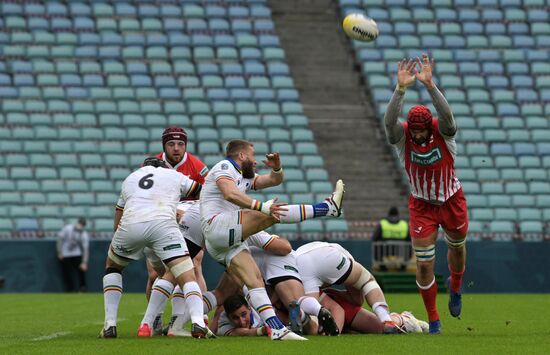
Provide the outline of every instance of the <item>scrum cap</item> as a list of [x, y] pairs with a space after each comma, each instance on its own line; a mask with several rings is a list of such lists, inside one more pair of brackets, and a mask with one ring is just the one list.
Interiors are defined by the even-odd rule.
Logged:
[[417, 129], [419, 130], [426, 129], [430, 130], [432, 126], [432, 119], [433, 117], [431, 112], [427, 106], [418, 105], [413, 107], [408, 111], [407, 117], [408, 129]]

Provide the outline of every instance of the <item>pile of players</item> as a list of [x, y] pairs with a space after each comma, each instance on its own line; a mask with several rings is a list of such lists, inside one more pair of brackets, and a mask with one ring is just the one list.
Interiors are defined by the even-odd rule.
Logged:
[[[181, 127], [168, 127], [162, 135], [163, 153], [146, 159], [142, 167], [125, 178], [116, 208], [114, 225], [115, 233], [108, 252], [104, 279], [105, 324], [99, 336], [106, 338], [117, 337], [116, 321], [122, 290], [122, 270], [132, 261], [146, 254], [152, 281], [148, 306], [138, 331], [139, 338], [163, 333], [161, 318], [167, 300], [172, 298], [172, 319], [165, 333], [170, 336], [215, 337], [214, 332], [220, 335], [267, 335], [274, 340], [308, 340], [301, 335], [322, 334], [334, 336], [348, 330], [364, 333], [371, 333], [440, 332], [439, 316], [435, 307], [435, 281], [428, 282], [433, 275], [434, 244], [440, 223], [447, 232], [451, 267], [462, 266], [462, 270], [451, 270], [449, 308], [453, 316], [459, 316], [461, 308], [460, 282], [462, 278], [467, 217], [461, 214], [466, 205], [453, 168], [456, 126], [446, 102], [431, 80], [432, 63], [425, 55], [422, 60], [399, 63], [397, 88], [386, 113], [386, 127], [390, 143], [395, 144], [407, 170], [428, 180], [427, 171], [438, 181], [444, 177], [437, 169], [447, 169], [450, 180], [446, 185], [433, 183], [426, 189], [412, 188], [411, 223], [428, 234], [412, 238], [418, 266], [417, 279], [429, 317], [429, 324], [418, 320], [409, 312], [391, 313], [382, 291], [372, 274], [338, 244], [321, 242], [308, 243], [293, 251], [289, 242], [264, 231], [276, 223], [295, 223], [314, 218], [337, 218], [341, 216], [345, 185], [339, 179], [331, 196], [316, 204], [288, 204], [274, 199], [266, 201], [254, 200], [245, 193], [250, 190], [261, 190], [281, 184], [284, 179], [284, 170], [278, 153], [267, 154], [263, 164], [272, 170], [266, 174], [257, 175], [254, 145], [246, 140], [234, 140], [228, 143], [225, 157], [209, 171], [203, 163], [186, 150], [187, 134]], [[410, 110], [406, 123], [398, 124], [396, 110], [400, 108], [405, 89], [417, 78], [427, 86], [440, 116], [440, 125], [425, 106], [417, 106]], [[215, 290], [207, 292], [200, 268], [200, 260], [204, 249], [226, 269]], [[215, 308], [217, 313], [208, 327], [205, 316]], [[465, 218], [465, 222], [456, 228], [448, 228], [449, 222], [459, 223]], [[372, 312], [361, 307], [366, 300]], [[183, 327], [191, 321], [190, 331]], [[420, 74], [416, 69], [416, 63], [422, 68]]]

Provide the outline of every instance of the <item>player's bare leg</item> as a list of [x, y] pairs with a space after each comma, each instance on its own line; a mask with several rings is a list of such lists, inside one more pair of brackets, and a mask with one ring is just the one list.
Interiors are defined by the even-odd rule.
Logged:
[[362, 296], [372, 309], [375, 314], [384, 325], [384, 332], [388, 334], [398, 333], [402, 332], [393, 321], [390, 316], [390, 311], [384, 295], [379, 285], [373, 275], [369, 271], [356, 261], [353, 262], [352, 270], [347, 278], [343, 283], [348, 289], [352, 288], [361, 292]]
[[318, 317], [320, 323], [323, 327], [325, 334], [333, 336], [339, 335], [341, 330], [337, 325], [330, 311], [322, 306], [319, 302], [316, 297], [305, 295], [303, 285], [301, 282], [295, 279], [289, 279], [284, 281], [277, 283], [275, 287], [277, 294], [282, 302], [287, 308], [289, 312], [290, 324], [291, 330], [297, 333], [303, 333], [302, 324], [307, 320], [307, 316], [312, 315]]
[[[218, 305], [223, 303], [227, 297], [236, 293], [242, 288], [242, 282], [237, 280], [225, 271], [220, 279], [216, 288], [212, 291], [203, 292], [203, 312], [206, 315]], [[167, 332], [167, 336], [191, 336], [187, 331], [183, 330], [183, 326], [190, 320], [190, 316], [185, 306], [184, 297], [178, 285], [175, 289], [172, 301], [173, 314], [170, 326]]]
[[465, 243], [466, 239], [466, 235], [458, 232], [445, 230], [446, 234], [446, 240], [448, 248], [447, 258], [448, 262], [448, 267], [450, 272], [450, 276], [447, 281], [447, 286], [449, 290], [450, 298], [448, 303], [450, 314], [454, 317], [459, 317], [461, 312], [462, 304], [461, 295], [462, 279], [465, 269], [466, 251], [466, 247]]
[[427, 312], [430, 325], [430, 334], [439, 334], [441, 326], [436, 304], [437, 286], [433, 269], [434, 269], [435, 257], [435, 244], [437, 236], [437, 230], [427, 237], [421, 238], [412, 238], [412, 243], [416, 257], [416, 263], [417, 267], [416, 274], [416, 281], [420, 291]]
[[270, 216], [258, 211], [252, 210], [242, 210], [242, 237], [245, 239], [254, 234], [264, 230], [276, 223], [284, 223], [288, 224], [297, 223], [307, 219], [322, 217], [339, 217], [342, 212], [342, 207], [344, 195], [344, 184], [342, 180], [338, 180], [335, 186], [335, 191], [325, 201], [312, 205], [286, 205], [282, 207], [287, 211], [281, 212], [280, 219]]
[[[185, 256], [166, 261], [165, 262], [177, 283], [183, 291], [187, 308], [191, 316], [192, 324], [192, 336], [198, 338], [204, 338], [215, 337], [206, 326], [203, 317], [203, 302], [201, 290], [196, 281], [193, 264], [189, 257]], [[154, 315], [158, 313], [158, 309], [148, 309], [138, 332], [138, 336], [149, 336], [153, 333], [150, 328], [150, 324]], [[159, 293], [165, 292], [164, 296], [169, 297], [171, 293], [167, 289], [170, 285], [173, 291], [173, 281], [169, 281], [165, 279], [161, 279], [156, 285], [159, 289]], [[166, 274], [165, 278], [170, 278]], [[162, 307], [165, 305], [162, 302]]]
[[[247, 301], [258, 313], [264, 322], [272, 329], [271, 340], [307, 340], [288, 330], [276, 315], [270, 300], [264, 287], [263, 279], [259, 270], [252, 257], [248, 251], [242, 251], [233, 257], [227, 271], [234, 276], [238, 278], [247, 286], [248, 290]], [[243, 221], [243, 230], [245, 225]]]

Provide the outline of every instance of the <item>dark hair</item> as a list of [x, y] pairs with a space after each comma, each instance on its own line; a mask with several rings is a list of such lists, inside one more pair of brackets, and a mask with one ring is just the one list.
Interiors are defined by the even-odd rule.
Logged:
[[399, 214], [397, 207], [394, 206], [390, 208], [388, 212], [388, 216], [398, 216]]
[[167, 166], [164, 160], [158, 158], [153, 156], [154, 157], [149, 157], [144, 160], [143, 162], [143, 166], [147, 166], [160, 167], [167, 168]]
[[86, 219], [83, 217], [79, 217], [78, 219], [78, 223], [84, 227], [85, 225], [86, 227]]
[[230, 157], [231, 158], [235, 158], [238, 154], [239, 153], [249, 147], [253, 147], [253, 144], [245, 140], [232, 140], [227, 144], [226, 151], [226, 156]]
[[238, 294], [235, 294], [230, 296], [225, 300], [223, 304], [225, 311], [228, 316], [242, 306], [244, 306], [248, 307], [248, 304], [246, 300], [242, 295]]

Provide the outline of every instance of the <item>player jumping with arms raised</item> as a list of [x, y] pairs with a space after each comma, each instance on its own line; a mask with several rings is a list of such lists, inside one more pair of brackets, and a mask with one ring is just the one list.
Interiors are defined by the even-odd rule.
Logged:
[[[449, 310], [452, 316], [459, 317], [462, 308], [461, 293], [462, 278], [465, 268], [466, 249], [465, 244], [468, 227], [468, 218], [466, 202], [460, 183], [455, 174], [454, 163], [457, 151], [455, 137], [457, 128], [453, 115], [447, 102], [432, 80], [433, 59], [424, 54], [421, 60], [402, 60], [398, 65], [397, 86], [390, 101], [384, 118], [387, 138], [397, 151], [399, 158], [407, 173], [411, 191], [409, 201], [411, 238], [417, 261], [416, 281], [423, 299], [428, 315], [431, 334], [439, 334], [441, 326], [436, 305], [437, 286], [434, 275], [435, 246], [439, 225], [443, 227], [448, 248], [448, 264], [451, 275], [447, 282], [450, 290]], [[401, 111], [406, 90], [417, 78], [428, 90], [439, 117], [435, 119], [429, 109], [424, 106], [415, 106], [408, 112], [406, 122], [400, 122], [398, 118]]]

